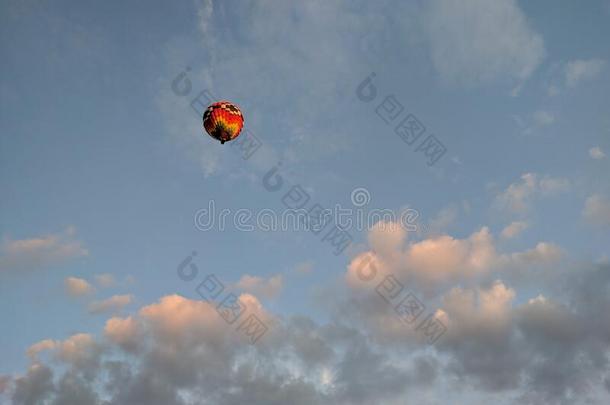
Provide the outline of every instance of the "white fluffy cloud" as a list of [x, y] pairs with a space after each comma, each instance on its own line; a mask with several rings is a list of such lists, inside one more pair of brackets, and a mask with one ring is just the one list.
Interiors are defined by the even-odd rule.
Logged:
[[532, 29], [526, 17], [515, 0], [471, 0], [458, 2], [450, 0], [433, 0], [425, 2], [428, 13], [426, 24], [429, 34], [433, 61], [436, 68], [446, 80], [462, 82], [484, 82], [500, 78], [523, 80], [529, 77], [546, 56], [542, 37]]
[[370, 288], [370, 284], [369, 281], [374, 278], [387, 275], [389, 270], [384, 262], [373, 252], [365, 252], [352, 259], [349, 264], [345, 276], [346, 283], [352, 288]]
[[72, 296], [76, 297], [77, 296], [81, 296], [91, 294], [94, 290], [90, 283], [85, 280], [81, 278], [71, 277], [67, 277], [64, 281], [65, 288], [67, 293]]
[[39, 354], [43, 352], [53, 350], [57, 347], [57, 343], [53, 340], [49, 339], [45, 339], [34, 344], [29, 347], [26, 353], [31, 359], [36, 360]]
[[421, 280], [427, 282], [436, 282], [463, 277], [471, 277], [482, 273], [488, 270], [496, 258], [496, 254], [492, 236], [487, 228], [483, 228], [464, 239], [456, 239], [448, 235], [444, 235], [411, 244], [406, 252], [405, 259], [408, 271]]
[[356, 256], [350, 263], [345, 277], [348, 285], [356, 288], [368, 286], [370, 279], [391, 274], [411, 279], [420, 283], [425, 288], [464, 277], [468, 278], [483, 274], [495, 263], [498, 257], [496, 253], [492, 235], [487, 228], [483, 228], [464, 239], [457, 239], [445, 234], [434, 236], [424, 240], [407, 243], [407, 232], [398, 224], [380, 222], [371, 228], [368, 234], [369, 245], [371, 250]]
[[[429, 237], [425, 240], [408, 242], [406, 234], [386, 224], [385, 226], [375, 226], [369, 232], [369, 245], [371, 249], [355, 257], [348, 266], [345, 277], [348, 284], [354, 288], [370, 288], [369, 278], [375, 273], [378, 277], [392, 274], [399, 278], [407, 279], [416, 284], [425, 291], [432, 292], [449, 282], [456, 282], [488, 276], [493, 272], [516, 267], [521, 268], [551, 264], [560, 259], [563, 253], [561, 249], [553, 243], [541, 242], [531, 249], [509, 253], [498, 252], [493, 236], [487, 227], [483, 227], [465, 238], [461, 239], [444, 234]], [[504, 235], [514, 235], [524, 227], [525, 223], [516, 222], [503, 231]]]
[[140, 327], [137, 320], [133, 317], [122, 318], [114, 317], [108, 320], [105, 325], [104, 332], [105, 336], [112, 342], [127, 351], [133, 351], [137, 350], [140, 339]]
[[458, 287], [452, 289], [443, 299], [443, 305], [442, 309], [447, 316], [449, 339], [456, 340], [467, 339], [489, 333], [504, 335], [510, 326], [511, 318], [511, 305], [516, 294], [513, 289], [508, 287], [501, 281], [497, 280], [488, 288], [465, 289]]
[[44, 352], [50, 352], [54, 354], [56, 359], [73, 365], [82, 366], [92, 362], [97, 356], [99, 348], [92, 335], [84, 333], [80, 333], [71, 336], [67, 339], [63, 341], [48, 339], [43, 340], [34, 344], [28, 348], [27, 353], [31, 360], [38, 361], [40, 354]]

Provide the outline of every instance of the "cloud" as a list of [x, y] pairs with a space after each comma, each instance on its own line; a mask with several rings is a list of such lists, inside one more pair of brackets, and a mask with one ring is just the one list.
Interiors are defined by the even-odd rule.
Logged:
[[95, 404], [99, 402], [99, 399], [93, 387], [86, 378], [75, 373], [65, 373], [58, 382], [55, 389], [56, 393], [55, 399], [55, 403], [65, 405]]
[[598, 146], [597, 146], [589, 149], [589, 153], [590, 157], [597, 160], [605, 158], [606, 156], [602, 149]]
[[9, 390], [12, 383], [12, 379], [11, 376], [5, 375], [0, 375], [0, 396], [2, 395]]
[[405, 228], [401, 224], [389, 221], [379, 221], [372, 226], [368, 232], [367, 237], [372, 250], [379, 254], [387, 257], [391, 257], [395, 255], [395, 253], [399, 252], [407, 237], [407, 233]]
[[598, 194], [595, 194], [588, 197], [585, 202], [585, 206], [583, 212], [584, 219], [593, 225], [602, 226], [610, 225], [610, 199], [604, 197]]
[[[574, 403], [573, 397], [580, 398], [582, 403], [604, 403], [603, 396], [595, 399], [596, 387], [602, 388], [603, 380], [597, 375], [608, 367], [608, 360], [596, 358], [607, 350], [608, 343], [600, 343], [609, 337], [607, 326], [597, 328], [592, 325], [601, 321], [590, 317], [590, 313], [608, 305], [607, 297], [590, 304], [579, 300], [584, 306], [566, 305], [540, 295], [521, 305], [515, 305], [515, 291], [497, 280], [490, 288], [464, 289], [455, 289], [444, 298], [444, 309], [448, 314], [448, 335], [438, 348], [452, 359], [447, 367], [463, 383], [489, 391], [504, 392], [510, 389], [517, 392], [515, 400], [526, 403]], [[601, 272], [589, 269], [562, 281], [562, 285], [568, 292], [567, 302], [585, 293], [591, 293], [590, 289], [593, 284], [600, 284], [596, 289], [608, 287], [609, 267]]]
[[540, 179], [538, 184], [539, 190], [543, 195], [552, 195], [560, 193], [569, 191], [571, 185], [569, 180], [564, 178], [554, 178], [549, 176], [545, 176]]
[[306, 261], [304, 262], [298, 263], [294, 268], [294, 272], [298, 273], [299, 274], [309, 274], [313, 271], [314, 267], [314, 263], [311, 261]]
[[30, 346], [26, 352], [28, 356], [31, 360], [36, 360], [41, 352], [54, 350], [57, 346], [57, 342], [53, 340], [49, 339], [45, 339]]
[[[135, 404], [186, 405], [189, 397], [203, 403], [239, 404], [244, 403], [271, 404], [349, 404], [398, 403], [408, 390], [411, 397], [418, 398], [418, 390], [429, 386], [437, 377], [438, 361], [424, 353], [396, 362], [390, 354], [371, 342], [361, 331], [335, 323], [320, 325], [308, 318], [298, 317], [277, 322], [271, 332], [253, 346], [246, 344], [239, 332], [220, 317], [214, 305], [174, 295], [162, 297], [159, 301], [141, 308], [136, 315], [126, 318], [112, 318], [106, 323], [105, 334], [107, 341], [102, 352], [100, 344], [87, 335], [76, 335], [55, 344], [56, 359], [67, 367], [57, 367], [55, 379], [52, 368], [35, 362], [35, 371], [44, 370], [44, 375], [36, 376], [31, 372], [19, 380], [20, 389], [12, 395], [15, 404], [35, 403], [46, 397], [52, 404], [60, 400], [101, 405]], [[244, 296], [243, 300], [262, 315], [266, 311], [253, 296]]]
[[555, 120], [555, 115], [550, 112], [542, 110], [537, 110], [533, 115], [534, 123], [538, 126], [547, 126], [552, 124]]
[[523, 118], [517, 115], [513, 117], [518, 126], [520, 127], [522, 135], [529, 136], [535, 135], [541, 132], [542, 128], [550, 126], [555, 123], [556, 119], [556, 114], [553, 112], [545, 110], [536, 110], [527, 118]]
[[[245, 0], [241, 7], [233, 7], [225, 2], [197, 1], [196, 8], [200, 38], [177, 38], [167, 45], [167, 61], [172, 70], [168, 74], [167, 82], [171, 82], [178, 73], [185, 68], [180, 60], [189, 62], [192, 69], [188, 77], [193, 87], [187, 98], [175, 96], [166, 85], [157, 99], [171, 136], [195, 159], [199, 160], [206, 176], [214, 175], [229, 164], [217, 143], [202, 142], [200, 124], [191, 118], [195, 113], [188, 104], [202, 89], [207, 89], [218, 97], [236, 101], [248, 99], [246, 127], [259, 136], [265, 131], [280, 131], [285, 134], [281, 143], [266, 142], [248, 161], [252, 168], [259, 170], [268, 169], [269, 162], [281, 159], [285, 162], [297, 164], [329, 156], [349, 147], [349, 122], [320, 122], [319, 116], [346, 99], [346, 88], [355, 87], [362, 78], [362, 73], [354, 71], [353, 66], [361, 65], [363, 43], [372, 42], [375, 47], [391, 27], [384, 10], [372, 5], [364, 5], [367, 12], [354, 8], [349, 2], [313, 0], [306, 3], [299, 1], [259, 1]], [[282, 109], [286, 113], [278, 115], [271, 126], [265, 124], [261, 114]], [[402, 25], [392, 28], [396, 38], [405, 33]], [[367, 32], [370, 36], [345, 36], [344, 32]], [[250, 178], [253, 172], [234, 167], [233, 173], [240, 171]], [[401, 10], [401, 21], [415, 18]], [[245, 80], [254, 76], [258, 80]], [[246, 43], [239, 38], [249, 38]], [[293, 80], [296, 73], [300, 80]]]
[[513, 116], [517, 124], [521, 129], [521, 133], [528, 136], [537, 134], [541, 128], [550, 126], [554, 123], [556, 119], [556, 115], [552, 112], [544, 110], [537, 110], [532, 114], [530, 119], [524, 119], [518, 116]]
[[0, 272], [21, 272], [37, 270], [49, 266], [63, 263], [71, 259], [82, 257], [88, 255], [88, 250], [83, 247], [81, 242], [74, 239], [75, 229], [69, 226], [64, 232], [57, 234], [53, 234], [36, 237], [29, 239], [15, 240], [5, 237], [0, 246]]
[[497, 203], [504, 208], [506, 208], [514, 212], [521, 212], [526, 211], [529, 207], [529, 201], [532, 195], [535, 191], [537, 187], [536, 175], [531, 173], [526, 173], [521, 176], [521, 182], [511, 183], [506, 190], [499, 194], [496, 198]]
[[[268, 333], [254, 345], [248, 345], [234, 324], [228, 324], [220, 316], [214, 304], [190, 299], [177, 295], [164, 296], [128, 317], [108, 319], [104, 329], [105, 343], [101, 344], [90, 334], [76, 334], [63, 341], [47, 340], [31, 346], [32, 364], [26, 374], [15, 379], [12, 395], [14, 404], [66, 401], [61, 403], [89, 403], [97, 405], [142, 404], [186, 405], [192, 402], [234, 404], [240, 403], [342, 405], [385, 403], [394, 404], [404, 403], [405, 394], [418, 403], [443, 387], [454, 390], [457, 399], [466, 391], [485, 403], [500, 396], [512, 402], [529, 403], [576, 403], [605, 404], [604, 397], [595, 394], [604, 389], [610, 362], [605, 354], [610, 348], [610, 297], [605, 293], [610, 286], [610, 267], [605, 264], [556, 275], [561, 295], [553, 297], [537, 293], [533, 284], [528, 289], [529, 299], [519, 299], [516, 289], [499, 279], [471, 286], [453, 286], [441, 295], [435, 315], [447, 325], [447, 333], [433, 346], [422, 345], [416, 338], [414, 328], [398, 320], [390, 306], [373, 291], [363, 300], [363, 289], [346, 301], [334, 292], [340, 307], [329, 307], [331, 321], [321, 324], [303, 316], [277, 318], [268, 313], [254, 296], [242, 295], [244, 302], [272, 325]], [[44, 365], [36, 354], [48, 349], [59, 366]]]
[[508, 287], [501, 280], [497, 280], [488, 288], [465, 289], [458, 287], [454, 288], [444, 297], [442, 310], [447, 315], [446, 319], [448, 330], [449, 345], [453, 341], [460, 341], [464, 339], [479, 338], [483, 336], [501, 338], [507, 331], [510, 326], [511, 318], [511, 306], [516, 293], [513, 289]]
[[386, 263], [381, 260], [378, 255], [371, 251], [368, 251], [360, 254], [351, 260], [348, 266], [345, 276], [345, 280], [348, 286], [357, 289], [369, 289], [370, 285], [369, 281], [372, 279], [389, 274], [389, 270], [387, 267]]
[[430, 220], [429, 225], [429, 233], [439, 233], [447, 231], [450, 226], [455, 222], [458, 216], [459, 211], [456, 205], [449, 205], [439, 211], [435, 217]]
[[522, 233], [526, 229], [530, 226], [524, 221], [514, 221], [503, 229], [501, 232], [501, 237], [505, 239], [510, 239], [515, 237]]
[[[605, 380], [600, 376], [606, 374], [609, 363], [604, 354], [609, 348], [610, 330], [604, 316], [596, 318], [593, 313], [603, 313], [610, 308], [610, 300], [602, 291], [610, 286], [610, 268], [607, 264], [594, 268], [580, 269], [569, 274], [556, 270], [550, 284], [556, 284], [561, 293], [556, 300], [540, 295], [519, 304], [517, 291], [502, 280], [480, 283], [472, 287], [455, 286], [449, 289], [441, 298], [440, 308], [435, 311], [435, 316], [447, 326], [447, 332], [434, 345], [435, 352], [447, 362], [443, 364], [443, 378], [455, 378], [457, 386], [466, 387], [469, 394], [484, 393], [482, 397], [490, 401], [497, 394], [513, 399], [508, 402], [539, 403], [574, 403], [573, 397], [582, 398], [582, 403], [605, 403], [603, 394]], [[360, 287], [345, 307], [341, 315], [368, 331], [386, 347], [408, 347], [417, 351], [415, 327], [402, 322], [393, 311], [392, 306], [379, 297], [375, 290], [376, 282], [368, 285], [369, 295], [363, 297], [364, 285]], [[541, 245], [535, 251], [545, 256], [549, 246]], [[536, 290], [541, 285], [528, 282], [528, 291]], [[430, 309], [435, 301], [427, 299], [423, 303]], [[411, 281], [405, 285], [412, 292], [414, 287]], [[521, 260], [517, 265], [526, 266], [528, 260]]]
[[128, 305], [132, 302], [133, 296], [131, 295], [115, 295], [107, 299], [100, 301], [96, 301], [91, 303], [88, 308], [89, 313], [94, 314], [109, 313], [113, 313], [121, 311], [124, 307]]
[[[368, 234], [370, 250], [364, 252], [352, 259], [347, 268], [345, 279], [349, 287], [356, 289], [370, 289], [370, 279], [379, 278], [392, 274], [400, 279], [408, 279], [410, 283], [428, 294], [432, 294], [452, 282], [458, 282], [466, 280], [484, 279], [496, 271], [516, 268], [527, 273], [526, 269], [536, 266], [543, 266], [554, 263], [562, 257], [563, 252], [557, 245], [547, 242], [540, 242], [533, 248], [512, 253], [498, 252], [493, 236], [486, 226], [462, 239], [445, 234], [432, 236], [420, 241], [408, 242], [406, 233], [397, 232], [395, 228], [386, 225], [373, 227]], [[521, 223], [516, 223], [509, 232], [515, 232], [515, 228], [523, 227]]]
[[601, 73], [605, 66], [606, 62], [601, 59], [591, 59], [587, 60], [574, 60], [568, 62], [565, 68], [565, 78], [566, 86], [570, 87], [574, 87], [581, 82], [593, 79]]
[[99, 274], [95, 276], [95, 280], [97, 285], [102, 288], [108, 288], [114, 286], [116, 282], [114, 277], [112, 274], [106, 273], [102, 273], [104, 274]]
[[64, 280], [65, 289], [68, 294], [74, 297], [86, 295], [90, 294], [95, 290], [86, 280], [79, 278], [73, 277], [69, 277]]
[[536, 198], [549, 196], [568, 191], [570, 188], [570, 180], [563, 178], [556, 178], [548, 176], [541, 177], [534, 173], [526, 173], [521, 176], [521, 181], [510, 184], [507, 188], [496, 196], [495, 203], [496, 207], [510, 212], [523, 214], [529, 210], [532, 202]]
[[54, 354], [56, 359], [69, 364], [80, 367], [84, 367], [90, 365], [95, 362], [99, 353], [99, 348], [92, 335], [84, 333], [80, 333], [71, 336], [67, 339], [63, 341], [48, 339], [43, 340], [32, 345], [28, 348], [27, 353], [28, 357], [34, 362], [38, 362], [40, 353], [48, 351]]
[[15, 389], [12, 398], [13, 404], [18, 405], [31, 405], [40, 403], [44, 403], [45, 399], [51, 396], [53, 392], [53, 372], [49, 367], [36, 363], [31, 365], [25, 375], [15, 379]]
[[105, 336], [113, 343], [119, 346], [126, 351], [131, 352], [138, 349], [140, 342], [140, 327], [138, 326], [138, 322], [135, 318], [130, 316], [131, 317], [123, 318], [114, 317], [108, 320], [105, 325], [104, 332]]
[[57, 343], [56, 351], [57, 358], [66, 363], [79, 367], [85, 367], [96, 361], [99, 354], [99, 347], [92, 335], [85, 333], [80, 333], [71, 336], [66, 340]]
[[545, 49], [542, 37], [531, 28], [526, 17], [515, 0], [499, 0], [495, 1], [475, 0], [456, 2], [449, 0], [433, 0], [426, 3], [428, 17], [426, 21], [434, 66], [444, 79], [455, 82], [474, 83], [488, 82], [497, 79], [510, 79], [525, 80], [531, 75], [545, 57]]
[[139, 312], [139, 316], [147, 322], [155, 335], [161, 339], [170, 341], [183, 338], [191, 335], [212, 340], [221, 339], [222, 333], [224, 328], [222, 322], [216, 312], [214, 307], [205, 302], [187, 299], [178, 295], [171, 295], [160, 298], [159, 302], [148, 305], [142, 308]]
[[563, 341], [570, 342], [574, 342], [580, 333], [577, 329], [569, 328], [576, 323], [570, 309], [558, 303], [552, 301], [540, 294], [536, 297], [531, 299], [518, 310], [519, 321], [523, 329], [530, 335], [536, 334], [538, 339], [550, 342], [559, 342]]
[[235, 288], [255, 295], [264, 298], [273, 298], [277, 296], [283, 287], [283, 279], [282, 275], [275, 275], [267, 279], [256, 276], [246, 275], [245, 275], [240, 278], [240, 280], [235, 284]]
[[549, 97], [553, 97], [557, 96], [560, 92], [560, 90], [558, 86], [554, 85], [550, 85], [548, 88], [547, 93]]
[[456, 239], [448, 235], [444, 235], [411, 244], [406, 252], [405, 260], [411, 274], [426, 282], [439, 282], [464, 276], [468, 277], [479, 274], [488, 270], [495, 260], [496, 254], [492, 236], [487, 228], [482, 228], [477, 232], [473, 233], [466, 239]]
[[554, 244], [545, 242], [540, 242], [533, 248], [522, 252], [512, 253], [512, 254], [503, 256], [502, 259], [506, 260], [508, 257], [511, 264], [522, 265], [530, 265], [552, 263], [558, 261], [563, 255], [561, 248]]

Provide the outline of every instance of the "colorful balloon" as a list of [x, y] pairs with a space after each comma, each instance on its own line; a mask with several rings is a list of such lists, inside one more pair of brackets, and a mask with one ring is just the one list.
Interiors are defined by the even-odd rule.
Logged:
[[220, 101], [212, 104], [207, 108], [203, 115], [203, 125], [207, 133], [212, 137], [218, 140], [223, 144], [238, 137], [243, 126], [243, 116], [238, 106], [228, 101]]

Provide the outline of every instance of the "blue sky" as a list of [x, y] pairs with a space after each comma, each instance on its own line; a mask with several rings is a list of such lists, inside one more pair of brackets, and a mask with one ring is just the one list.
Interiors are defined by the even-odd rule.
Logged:
[[[286, 372], [266, 350], [278, 340], [291, 347], [295, 318], [313, 321], [319, 333], [337, 325], [354, 328], [371, 349], [398, 370], [410, 366], [391, 359], [412, 344], [412, 333], [398, 334], [374, 290], [353, 282], [354, 270], [361, 259], [373, 251], [381, 272], [397, 275], [449, 324], [447, 334], [432, 348], [416, 346], [406, 358], [439, 364], [435, 380], [408, 388], [423, 403], [444, 403], [439, 393], [460, 384], [458, 400], [474, 402], [502, 398], [549, 403], [607, 400], [610, 386], [606, 329], [568, 339], [557, 331], [582, 329], [590, 313], [602, 313], [608, 300], [595, 301], [584, 292], [607, 281], [610, 234], [610, 88], [610, 2], [469, 0], [459, 6], [450, 1], [312, 2], [264, 1], [140, 2], [2, 2], [0, 109], [0, 292], [4, 330], [0, 337], [0, 397], [13, 403], [62, 399], [62, 369], [84, 372], [63, 355], [65, 342], [82, 333], [111, 352], [121, 345], [110, 331], [109, 319], [135, 319], [151, 340], [159, 338], [150, 327], [150, 313], [183, 298], [198, 311], [196, 282], [183, 282], [176, 274], [177, 265], [194, 250], [201, 278], [212, 273], [260, 307], [275, 326], [267, 343], [257, 344], [253, 361], [269, 362], [281, 378], [338, 374], [336, 384], [311, 383], [312, 397], [269, 383], [270, 397], [243, 385], [235, 375], [221, 375], [256, 403], [282, 403], [282, 398], [333, 403], [404, 403], [405, 394], [390, 381], [358, 391], [359, 377], [344, 370], [368, 363], [366, 358], [351, 358], [327, 340], [338, 361]], [[311, 203], [352, 208], [352, 190], [365, 187], [371, 198], [365, 209], [417, 210], [423, 234], [392, 228], [352, 231], [353, 244], [340, 255], [310, 232], [243, 232], [232, 226], [203, 232], [195, 227], [195, 213], [213, 201], [218, 209], [282, 212], [282, 194], [298, 183], [309, 193]], [[202, 130], [200, 116], [189, 105], [202, 89], [239, 104], [245, 117], [245, 126], [263, 145], [247, 160], [235, 148], [217, 143]], [[499, 370], [469, 367], [470, 341], [497, 364], [511, 363], [500, 353], [517, 349], [473, 332], [482, 328], [472, 318], [488, 326], [497, 320], [506, 336], [522, 333], [533, 358], [540, 358], [546, 368], [526, 362], [506, 365], [506, 375], [522, 377], [514, 381]], [[427, 128], [447, 150], [434, 165], [394, 133], [394, 126], [410, 112]], [[210, 403], [240, 403], [231, 393], [198, 394], [191, 386], [177, 384], [166, 392], [171, 403], [196, 403], [197, 394]], [[536, 344], [541, 336], [574, 356], [564, 361], [567, 376], [549, 377], [553, 355]], [[376, 114], [376, 107], [390, 94], [405, 110], [389, 125]], [[102, 394], [97, 379], [87, 403], [126, 403], [130, 391]], [[264, 174], [279, 163], [287, 186], [280, 192], [269, 192], [263, 185]], [[54, 370], [53, 394], [25, 383], [44, 367]], [[373, 71], [377, 98], [367, 103], [358, 98], [357, 87]], [[172, 92], [172, 81], [186, 69], [191, 91], [183, 97]], [[55, 342], [45, 349], [45, 358], [25, 354], [35, 343], [47, 340]], [[594, 346], [603, 362], [580, 367], [578, 358], [592, 356]], [[141, 348], [129, 364], [149, 364], [148, 352]], [[290, 352], [296, 365], [315, 361], [307, 354]], [[461, 307], [473, 293], [478, 303]], [[558, 307], [571, 318], [554, 318]]]

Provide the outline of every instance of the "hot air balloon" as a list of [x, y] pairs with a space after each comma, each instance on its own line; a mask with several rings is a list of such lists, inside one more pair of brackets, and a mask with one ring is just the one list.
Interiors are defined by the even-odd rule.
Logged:
[[223, 144], [238, 137], [243, 126], [243, 116], [238, 106], [228, 101], [220, 101], [212, 104], [207, 108], [203, 115], [203, 126], [208, 134], [212, 137], [218, 140]]

